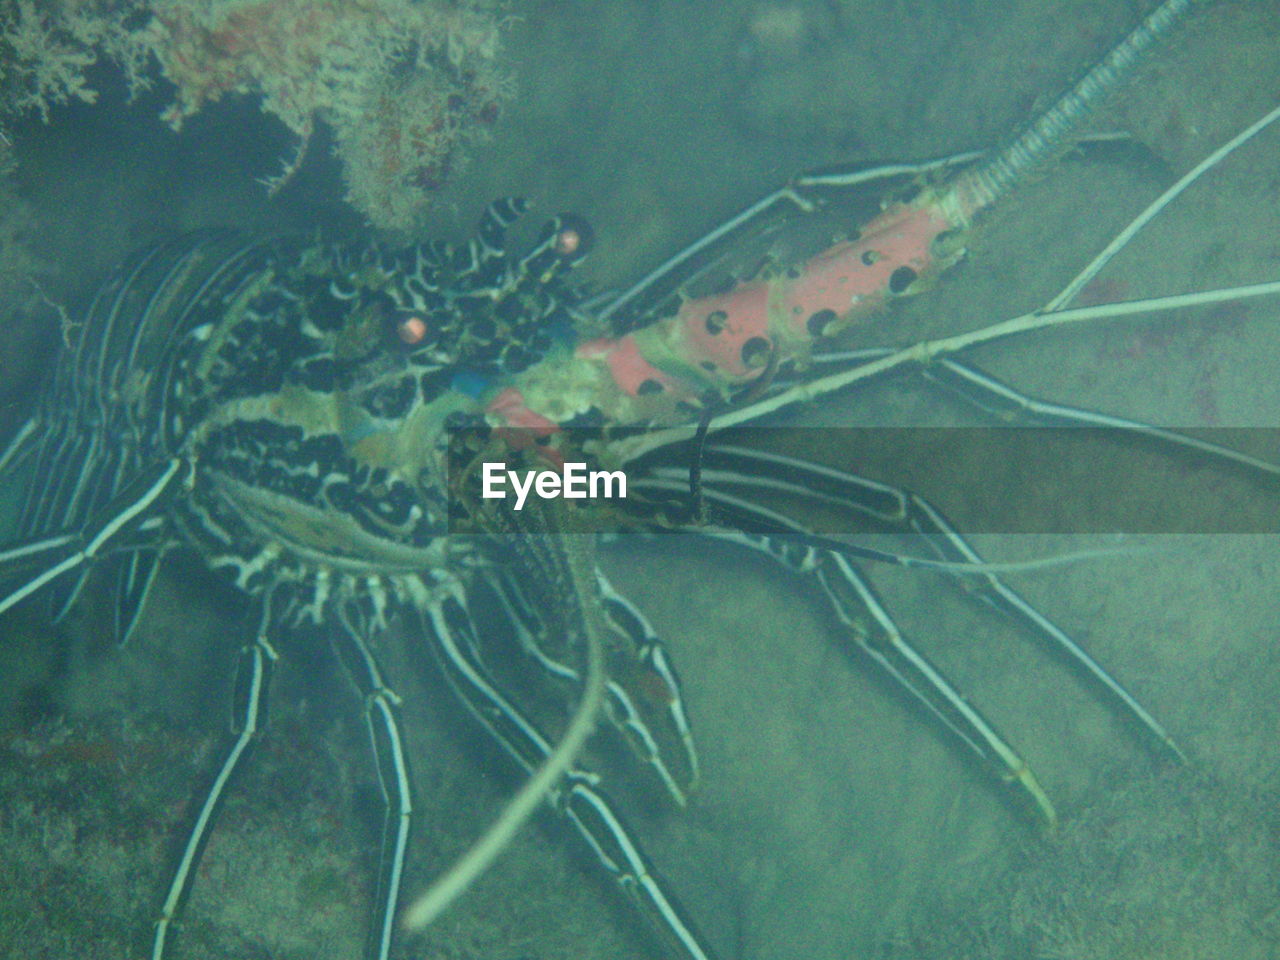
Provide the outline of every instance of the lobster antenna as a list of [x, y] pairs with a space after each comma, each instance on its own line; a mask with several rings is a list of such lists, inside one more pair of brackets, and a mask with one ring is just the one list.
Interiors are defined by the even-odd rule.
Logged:
[[576, 594], [583, 601], [579, 603], [580, 624], [587, 651], [587, 663], [581, 699], [559, 742], [539, 767], [511, 799], [483, 836], [458, 860], [406, 909], [402, 921], [403, 927], [414, 932], [424, 929], [473, 884], [477, 879], [510, 844], [515, 835], [556, 787], [575, 762], [592, 731], [603, 703], [606, 686], [604, 640], [604, 627], [599, 610], [591, 602], [596, 585], [592, 552], [587, 544], [589, 535], [571, 533], [554, 537], [562, 547], [562, 556]]
[[1042, 170], [1072, 144], [1082, 125], [1108, 97], [1127, 82], [1135, 70], [1155, 48], [1166, 42], [1201, 0], [1165, 0], [1162, 4], [1013, 141], [977, 167], [961, 175], [954, 184], [954, 193], [964, 220], [969, 219]]

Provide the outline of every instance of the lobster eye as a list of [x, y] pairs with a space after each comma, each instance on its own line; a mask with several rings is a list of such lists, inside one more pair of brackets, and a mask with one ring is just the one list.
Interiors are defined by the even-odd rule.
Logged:
[[583, 238], [579, 231], [571, 227], [564, 227], [556, 236], [554, 245], [557, 253], [564, 258], [576, 254], [583, 242]]
[[594, 237], [592, 229], [584, 218], [571, 214], [562, 214], [553, 221], [555, 232], [550, 245], [557, 258], [568, 264], [573, 264], [580, 260], [590, 251]]
[[396, 330], [397, 335], [402, 343], [411, 346], [421, 343], [426, 337], [428, 330], [426, 322], [415, 313], [401, 318], [397, 321]]

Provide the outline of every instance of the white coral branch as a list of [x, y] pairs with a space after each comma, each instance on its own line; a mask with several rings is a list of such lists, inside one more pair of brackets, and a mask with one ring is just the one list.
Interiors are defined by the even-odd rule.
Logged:
[[19, 0], [0, 20], [0, 89], [4, 95], [4, 108], [13, 113], [38, 112], [47, 123], [50, 106], [65, 103], [73, 99], [94, 103], [97, 95], [87, 84], [84, 72], [98, 60], [92, 46], [102, 37], [83, 16], [78, 18], [73, 31], [65, 24], [55, 25], [45, 18], [30, 0]]

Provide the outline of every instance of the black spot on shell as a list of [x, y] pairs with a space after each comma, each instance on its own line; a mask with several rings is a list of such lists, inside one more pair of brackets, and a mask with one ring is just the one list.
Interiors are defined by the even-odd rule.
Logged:
[[894, 294], [903, 294], [907, 289], [918, 277], [918, 273], [912, 268], [908, 266], [901, 266], [894, 271], [890, 276], [889, 285], [890, 292]]
[[495, 307], [494, 313], [497, 318], [505, 323], [512, 324], [518, 323], [525, 308], [518, 297], [508, 297]]
[[663, 392], [663, 386], [659, 381], [652, 379], [646, 379], [637, 386], [637, 394], [643, 396], [652, 395]]
[[325, 499], [335, 508], [342, 513], [352, 513], [357, 503], [357, 495], [355, 491], [347, 482], [335, 482], [324, 488]]
[[806, 323], [806, 327], [810, 335], [814, 337], [822, 337], [825, 331], [838, 317], [833, 309], [822, 309], [811, 314]]
[[772, 349], [772, 345], [769, 340], [763, 337], [752, 337], [743, 344], [741, 351], [741, 358], [743, 365], [749, 368], [756, 368], [764, 366]]
[[705, 327], [707, 332], [712, 335], [717, 335], [724, 330], [727, 317], [727, 313], [722, 310], [716, 310], [706, 316], [705, 323]]

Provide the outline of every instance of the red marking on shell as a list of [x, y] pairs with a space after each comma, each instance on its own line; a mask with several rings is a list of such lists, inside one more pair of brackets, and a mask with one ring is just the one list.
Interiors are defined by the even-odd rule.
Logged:
[[581, 357], [604, 360], [615, 383], [626, 395], [633, 397], [638, 395], [641, 384], [647, 381], [657, 381], [667, 390], [683, 397], [687, 392], [680, 383], [646, 360], [634, 334], [628, 334], [619, 339], [600, 338], [581, 344], [575, 352]]
[[529, 409], [523, 394], [518, 388], [508, 387], [499, 392], [486, 406], [486, 413], [490, 420], [499, 422], [494, 431], [494, 436], [509, 445], [512, 450], [529, 451], [556, 469], [563, 470], [565, 463], [564, 455], [557, 449], [539, 442], [559, 432], [560, 426], [548, 418]]
[[534, 436], [545, 437], [560, 431], [559, 425], [552, 420], [529, 409], [523, 393], [513, 386], [504, 389], [492, 399], [486, 408], [486, 413], [500, 421], [507, 426], [528, 431]]
[[[736, 382], [743, 382], [759, 376], [762, 370], [743, 361], [743, 347], [755, 338], [770, 340], [769, 304], [771, 288], [767, 282], [759, 281], [743, 285], [728, 293], [686, 302], [679, 311], [677, 322], [681, 325], [685, 359], [707, 373]], [[724, 314], [717, 325], [708, 326], [708, 317], [716, 313]]]
[[933, 241], [952, 226], [936, 206], [926, 203], [919, 206], [901, 205], [888, 208], [865, 227], [857, 240], [838, 244], [813, 258], [803, 266], [800, 277], [791, 284], [784, 299], [785, 310], [794, 334], [804, 336], [807, 319], [819, 310], [830, 309], [846, 322], [873, 314], [890, 298], [894, 272], [908, 266], [919, 276], [925, 276], [935, 264]]

